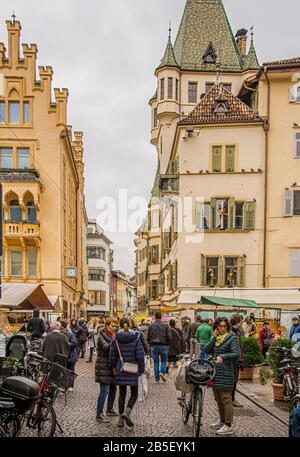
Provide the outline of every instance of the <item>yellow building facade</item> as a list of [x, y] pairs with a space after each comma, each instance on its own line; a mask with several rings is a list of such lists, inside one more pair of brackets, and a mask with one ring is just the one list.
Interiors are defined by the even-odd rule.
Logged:
[[37, 44], [23, 44], [21, 53], [20, 46], [21, 25], [19, 21], [6, 21], [8, 36], [8, 47], [0, 43], [0, 172], [0, 178], [3, 189], [3, 234], [2, 281], [8, 283], [43, 283], [46, 293], [67, 318], [84, 312], [84, 297], [87, 286], [87, 268], [85, 244], [87, 219], [84, 202], [83, 133], [79, 132], [72, 133], [72, 129], [67, 122], [68, 89], [54, 89], [55, 100], [52, 100], [52, 67], [39, 66], [37, 71]]

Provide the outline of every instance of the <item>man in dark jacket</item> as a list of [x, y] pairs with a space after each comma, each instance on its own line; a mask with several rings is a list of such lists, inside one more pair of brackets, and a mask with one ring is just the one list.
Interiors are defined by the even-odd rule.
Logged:
[[79, 326], [78, 325], [77, 335], [76, 335], [78, 343], [78, 347], [79, 357], [81, 353], [81, 358], [84, 358], [86, 349], [86, 345], [88, 338], [89, 333], [88, 328], [85, 321], [81, 318], [78, 322]]
[[178, 328], [176, 328], [176, 323], [175, 319], [170, 319], [169, 324], [171, 331], [172, 338], [169, 346], [168, 357], [168, 361], [167, 368], [166, 372], [169, 373], [169, 369], [171, 365], [171, 364], [176, 365], [177, 361], [177, 356], [185, 352], [185, 343], [183, 338], [182, 331]]
[[27, 328], [27, 331], [32, 334], [31, 335], [32, 339], [41, 339], [43, 334], [46, 332], [46, 327], [45, 323], [43, 319], [39, 317], [40, 313], [40, 311], [38, 310], [34, 310], [33, 313], [33, 317], [29, 320]]
[[196, 333], [199, 326], [201, 325], [202, 321], [201, 316], [197, 315], [194, 322], [190, 325], [188, 337], [190, 352], [190, 356], [193, 358], [195, 356], [197, 357], [200, 351], [200, 347], [198, 342], [196, 338]]
[[150, 346], [152, 357], [154, 362], [155, 382], [157, 385], [160, 380], [164, 383], [168, 382], [165, 376], [168, 357], [168, 351], [170, 343], [172, 338], [170, 326], [168, 324], [161, 322], [161, 312], [157, 311], [155, 314], [155, 322], [150, 325], [149, 327], [147, 339]]
[[44, 342], [43, 349], [43, 354], [45, 358], [52, 362], [54, 362], [56, 358], [57, 354], [63, 355], [67, 358], [69, 354], [70, 345], [69, 344], [66, 336], [60, 332], [61, 323], [56, 321], [51, 323], [50, 332], [46, 337]]
[[108, 396], [106, 416], [118, 416], [118, 414], [113, 408], [116, 395], [116, 389], [115, 376], [111, 365], [109, 361], [110, 350], [111, 344], [118, 326], [118, 322], [113, 319], [110, 318], [106, 319], [105, 327], [99, 330], [97, 345], [97, 356], [95, 368], [95, 381], [100, 384], [100, 391], [97, 404], [97, 414], [96, 421], [108, 424], [109, 420], [104, 414], [104, 407], [106, 399]]
[[[60, 321], [61, 325], [61, 333], [65, 335], [67, 339], [70, 346], [69, 347], [69, 351], [67, 363], [67, 369], [73, 372], [75, 371], [75, 366], [78, 360], [77, 340], [76, 337], [69, 327], [69, 322], [66, 320], [62, 320]], [[72, 377], [69, 382], [68, 392], [69, 391], [73, 391], [74, 387], [74, 380]]]

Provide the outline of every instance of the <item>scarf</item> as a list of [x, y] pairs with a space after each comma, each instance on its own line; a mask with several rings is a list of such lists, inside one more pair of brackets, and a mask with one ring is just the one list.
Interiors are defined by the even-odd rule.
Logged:
[[104, 331], [110, 338], [114, 339], [113, 338], [115, 334], [112, 332], [111, 332], [106, 326]]
[[222, 345], [227, 337], [228, 337], [229, 333], [228, 332], [224, 334], [220, 334], [216, 337], [216, 341], [215, 346], [217, 346], [217, 347]]

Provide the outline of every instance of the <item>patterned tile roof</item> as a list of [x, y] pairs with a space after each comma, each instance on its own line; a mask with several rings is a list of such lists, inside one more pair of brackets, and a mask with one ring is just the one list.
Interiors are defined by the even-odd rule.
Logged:
[[175, 58], [174, 50], [170, 37], [169, 37], [165, 52], [164, 56], [159, 66], [158, 65], [158, 69], [164, 67], [178, 67], [178, 65], [176, 61], [176, 56]]
[[300, 64], [300, 57], [296, 57], [294, 58], [288, 59], [276, 61], [267, 62], [262, 65], [281, 65], [296, 64]]
[[244, 70], [258, 70], [260, 67], [253, 41], [253, 36], [251, 42], [251, 43], [249, 51], [247, 55], [244, 59]]
[[244, 66], [243, 58], [235, 40], [231, 27], [224, 8], [222, 0], [187, 0], [184, 12], [174, 47], [176, 61], [181, 69], [186, 70], [190, 70], [215, 71], [215, 64], [208, 64], [203, 62], [203, 56], [210, 42], [218, 54], [218, 58], [221, 63], [223, 71], [242, 71]]
[[203, 98], [192, 112], [186, 117], [179, 122], [179, 125], [204, 124], [208, 123], [213, 124], [243, 122], [247, 122], [262, 121], [262, 119], [255, 114], [255, 112], [221, 85], [216, 84]]

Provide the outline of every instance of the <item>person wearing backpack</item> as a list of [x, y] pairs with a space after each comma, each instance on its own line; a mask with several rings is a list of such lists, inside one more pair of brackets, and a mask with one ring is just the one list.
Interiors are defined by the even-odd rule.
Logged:
[[177, 356], [184, 353], [185, 351], [185, 343], [183, 338], [182, 331], [178, 328], [176, 328], [176, 323], [175, 319], [170, 319], [169, 324], [171, 331], [171, 339], [169, 347], [168, 356], [167, 371], [166, 369], [167, 374], [171, 365], [172, 364], [176, 364], [177, 360]]
[[155, 321], [149, 327], [147, 338], [148, 344], [150, 345], [151, 353], [154, 363], [155, 383], [158, 384], [160, 380], [164, 383], [168, 382], [165, 376], [168, 357], [169, 346], [172, 338], [170, 326], [161, 320], [162, 316], [160, 311], [155, 311]]
[[[130, 320], [126, 317], [122, 317], [120, 321], [120, 329], [116, 334], [116, 336], [112, 343], [110, 351], [110, 362], [115, 371], [115, 377], [116, 383], [119, 387], [119, 420], [117, 424], [120, 427], [124, 427], [125, 423], [130, 427], [134, 426], [131, 416], [132, 410], [138, 398], [138, 377], [143, 374], [145, 370], [145, 354], [139, 333], [130, 329]], [[127, 387], [130, 387], [131, 394], [126, 407], [125, 406], [126, 401]]]

